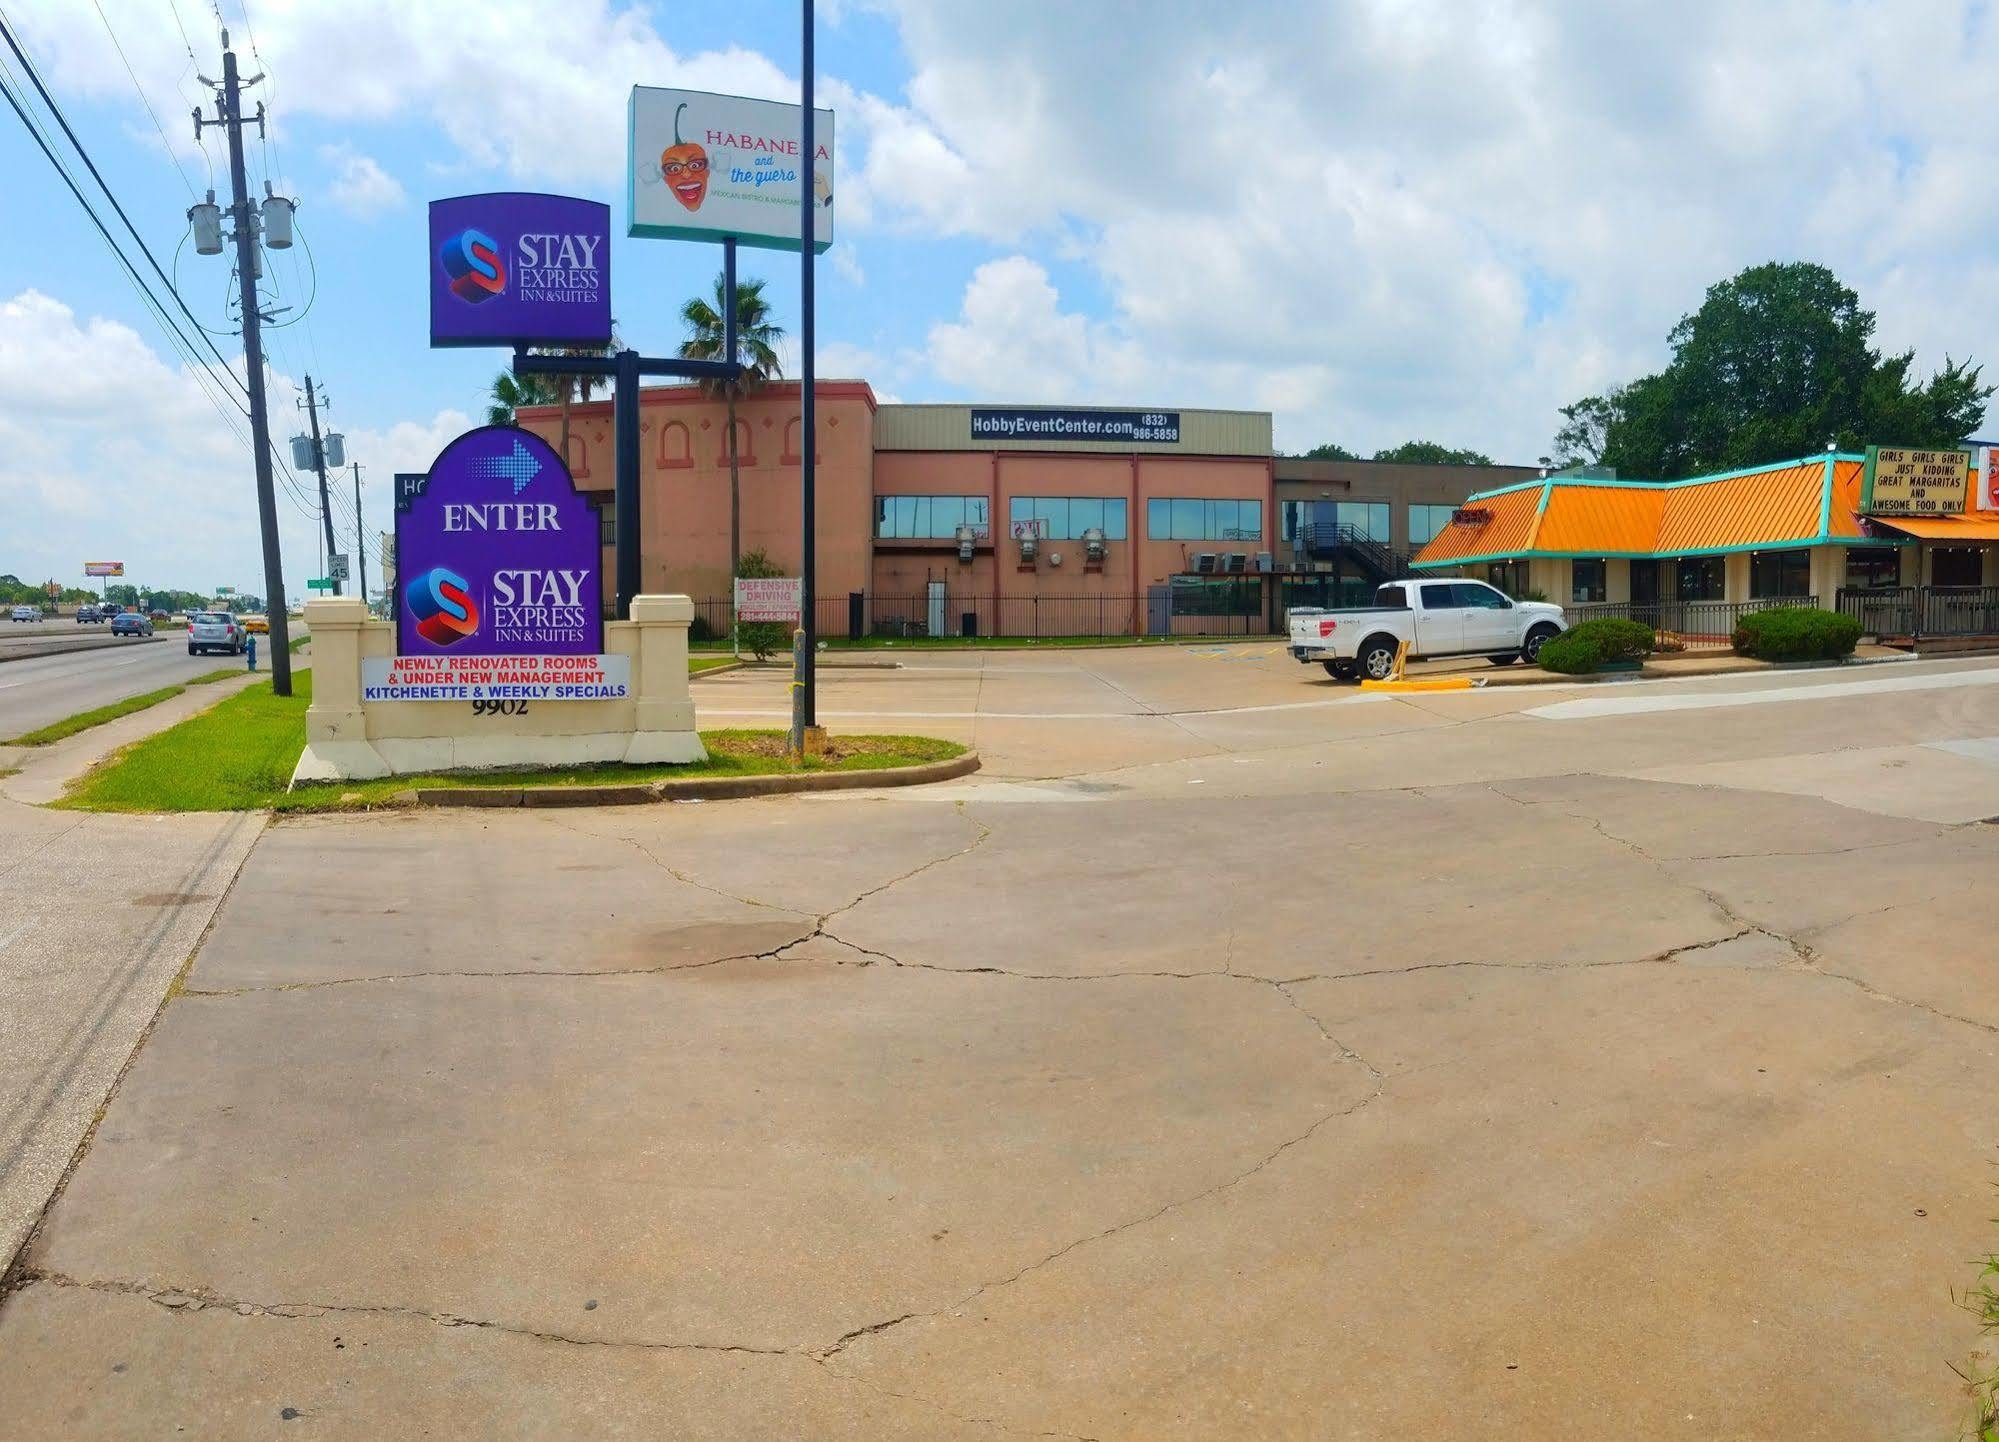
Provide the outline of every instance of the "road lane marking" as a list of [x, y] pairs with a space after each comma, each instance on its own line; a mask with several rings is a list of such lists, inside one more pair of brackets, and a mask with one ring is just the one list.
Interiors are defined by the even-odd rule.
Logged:
[[[149, 654], [129, 655], [120, 660], [85, 666], [66, 671], [48, 672], [16, 681], [0, 683], [0, 689], [12, 689], [22, 686], [96, 673], [121, 666], [133, 664], [153, 658]], [[31, 660], [12, 664], [32, 664]]]
[[1622, 696], [1572, 700], [1528, 709], [1521, 714], [1545, 720], [1569, 720], [1791, 702], [1822, 701], [1867, 696], [1999, 684], [1999, 668], [1908, 676], [1886, 676], [1847, 682], [1787, 686], [1735, 692], [1680, 695]]

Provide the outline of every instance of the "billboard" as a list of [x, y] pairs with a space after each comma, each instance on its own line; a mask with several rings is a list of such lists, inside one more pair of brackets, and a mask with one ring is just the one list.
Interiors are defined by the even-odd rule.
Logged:
[[126, 573], [123, 561], [84, 562], [84, 574], [89, 577], [121, 577]]
[[1921, 450], [1892, 447], [1868, 447], [1861, 509], [1868, 514], [1911, 517], [1964, 514], [1969, 491], [1970, 459], [1964, 450]]
[[430, 202], [428, 256], [432, 347], [508, 345], [604, 346], [611, 338], [609, 205], [570, 197], [524, 192], [502, 192], [440, 199]]
[[[802, 116], [798, 105], [693, 91], [635, 86], [630, 94], [628, 128], [628, 236], [714, 241], [733, 236], [740, 245], [790, 251], [799, 250]], [[814, 155], [811, 161], [814, 201], [814, 250], [823, 253], [833, 242], [834, 112], [815, 107]]]
[[425, 475], [398, 474], [395, 504], [395, 544], [399, 565], [395, 594], [398, 656], [363, 659], [363, 700], [466, 701], [494, 703], [622, 698], [629, 693], [629, 656], [603, 654], [601, 517], [597, 505], [577, 491], [566, 467], [542, 438], [510, 426], [488, 426], [463, 433], [444, 448]]
[[1978, 448], [1975, 481], [1978, 494], [1978, 509], [1988, 511], [1999, 511], [1999, 445], [1985, 444]]
[[798, 578], [749, 578], [737, 577], [734, 584], [734, 618], [741, 623], [773, 623], [798, 624], [801, 616], [802, 580]]
[[1178, 444], [1180, 440], [1180, 414], [1176, 412], [1144, 412], [1034, 407], [979, 407], [970, 409], [970, 433], [973, 439], [1085, 441], [1111, 444], [1128, 443]]

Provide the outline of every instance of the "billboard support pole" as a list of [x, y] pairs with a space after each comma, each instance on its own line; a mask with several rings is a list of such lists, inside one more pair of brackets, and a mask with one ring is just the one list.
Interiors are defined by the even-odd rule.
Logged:
[[641, 504], [640, 491], [638, 351], [627, 349], [616, 353], [614, 383], [616, 615], [629, 620], [633, 598], [639, 593], [641, 582], [640, 547]]
[[814, 347], [815, 301], [814, 291], [815, 225], [813, 72], [814, 68], [814, 0], [802, 0], [801, 91], [803, 146], [800, 167], [801, 444], [802, 564], [801, 630], [803, 635], [802, 699], [803, 726], [816, 727], [816, 451]]

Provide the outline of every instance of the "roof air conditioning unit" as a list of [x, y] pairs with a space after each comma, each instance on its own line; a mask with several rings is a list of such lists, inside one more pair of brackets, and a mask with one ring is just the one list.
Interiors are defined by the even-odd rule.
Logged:
[[1018, 538], [1020, 559], [1023, 563], [1035, 561], [1038, 550], [1038, 538], [1031, 534], [1023, 534]]
[[1209, 575], [1216, 572], [1218, 559], [1216, 553], [1198, 553], [1193, 556], [1195, 574]]
[[1224, 568], [1227, 574], [1241, 574], [1245, 572], [1247, 558], [1244, 553], [1234, 552], [1225, 554], [1224, 561]]
[[959, 561], [967, 563], [973, 561], [977, 532], [971, 525], [959, 525], [955, 531]]
[[1258, 552], [1256, 558], [1256, 570], [1260, 573], [1270, 574], [1274, 569], [1274, 557], [1272, 552]]
[[1106, 558], [1107, 544], [1105, 533], [1101, 528], [1091, 527], [1083, 532], [1081, 539], [1085, 549], [1086, 561], [1100, 562]]

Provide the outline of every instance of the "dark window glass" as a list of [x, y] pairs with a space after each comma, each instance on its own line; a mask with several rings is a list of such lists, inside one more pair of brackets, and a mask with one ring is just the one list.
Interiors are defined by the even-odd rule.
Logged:
[[1461, 587], [1453, 584], [1433, 583], [1417, 587], [1422, 608], [1426, 610], [1438, 610], [1459, 608], [1467, 603], [1460, 597]]
[[1305, 523], [1304, 507], [1309, 503], [1295, 501], [1280, 501], [1280, 515], [1281, 539], [1290, 543], [1297, 539], [1300, 525]]
[[1753, 553], [1751, 560], [1751, 596], [1756, 599], [1771, 598], [1801, 598], [1810, 595], [1810, 554], [1808, 550], [1799, 550]]
[[1853, 548], [1846, 551], [1845, 587], [1857, 589], [1869, 589], [1894, 587], [1900, 584], [1900, 557], [1897, 549], [1886, 547], [1873, 548]]
[[1588, 603], [1603, 602], [1607, 596], [1606, 563], [1601, 559], [1574, 559], [1572, 563], [1571, 601], [1575, 603]]
[[988, 505], [986, 498], [950, 495], [929, 496], [876, 496], [875, 501], [875, 535], [881, 539], [954, 539], [959, 525], [971, 524], [982, 537], [989, 534]]
[[1725, 560], [1721, 556], [1682, 558], [1676, 564], [1676, 599], [1684, 601], [1721, 600], [1725, 593]]
[[1452, 588], [1458, 599], [1458, 604], [1463, 607], [1490, 609], [1510, 609], [1511, 604], [1507, 598], [1492, 587], [1473, 582], [1457, 583]]
[[1376, 591], [1375, 604], [1381, 608], [1396, 609], [1408, 607], [1409, 603], [1405, 586], [1382, 586]]
[[1248, 578], [1218, 578], [1174, 576], [1171, 582], [1172, 609], [1176, 615], [1255, 616], [1260, 614], [1261, 582]]
[[1982, 552], [1973, 548], [1939, 547], [1931, 552], [1932, 563], [1931, 584], [1940, 587], [1978, 587], [1982, 580]]

